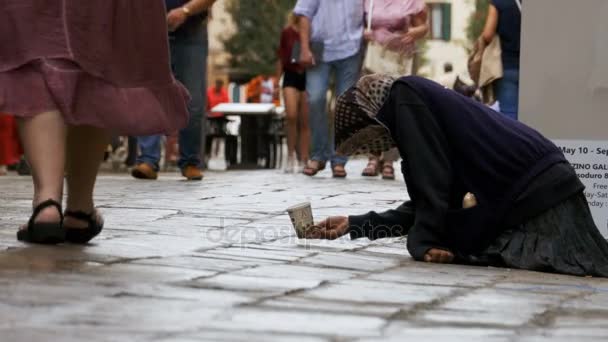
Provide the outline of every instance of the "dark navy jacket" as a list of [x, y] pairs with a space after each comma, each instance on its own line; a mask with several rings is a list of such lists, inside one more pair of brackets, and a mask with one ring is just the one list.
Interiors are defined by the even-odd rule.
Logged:
[[[442, 248], [465, 254], [474, 253], [484, 248], [504, 230], [539, 214], [584, 188], [559, 148], [532, 128], [498, 113], [483, 105], [424, 78], [410, 76], [399, 79], [392, 87], [390, 95], [376, 119], [389, 129], [403, 159], [402, 168], [411, 201], [397, 210], [381, 214], [373, 213], [349, 217], [351, 238], [364, 237], [374, 238], [408, 234], [408, 248], [414, 258], [421, 261], [428, 248]], [[478, 205], [470, 209], [462, 209], [462, 200], [467, 191], [476, 195]], [[541, 175], [551, 175], [540, 186], [530, 189], [529, 184]]]

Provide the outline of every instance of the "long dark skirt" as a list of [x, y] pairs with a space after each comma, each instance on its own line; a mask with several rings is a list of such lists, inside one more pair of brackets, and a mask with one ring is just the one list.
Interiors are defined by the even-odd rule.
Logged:
[[550, 209], [515, 228], [505, 231], [483, 252], [477, 256], [469, 256], [465, 262], [478, 265], [482, 264], [545, 272], [559, 273], [580, 276], [591, 276], [608, 277], [608, 244], [597, 228], [593, 220], [584, 194], [580, 193], [573, 196]]

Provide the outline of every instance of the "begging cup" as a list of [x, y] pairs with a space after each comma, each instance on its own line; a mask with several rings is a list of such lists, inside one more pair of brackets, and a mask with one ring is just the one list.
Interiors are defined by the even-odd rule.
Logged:
[[287, 208], [288, 213], [295, 230], [298, 238], [304, 238], [306, 235], [306, 231], [314, 226], [311, 205], [309, 202], [306, 202]]

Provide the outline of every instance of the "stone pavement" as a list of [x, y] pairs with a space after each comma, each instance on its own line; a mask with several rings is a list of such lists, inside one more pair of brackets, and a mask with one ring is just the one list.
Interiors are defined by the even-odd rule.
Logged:
[[104, 174], [99, 181], [97, 201], [106, 216], [106, 230], [93, 244], [83, 247], [65, 245], [54, 248], [24, 245], [15, 241], [15, 229], [30, 215], [30, 179], [14, 176], [0, 177], [0, 341], [382, 341], [608, 341], [608, 280], [563, 276], [504, 269], [414, 263], [406, 251], [404, 238], [375, 241], [297, 241], [283, 208], [310, 199], [316, 217], [395, 207], [406, 198], [403, 183], [357, 177], [363, 165], [361, 161], [349, 165], [350, 177], [345, 180], [330, 179], [328, 170], [315, 179], [269, 171], [209, 173], [202, 183], [185, 182], [173, 174], [163, 174], [158, 181], [136, 181], [123, 174]]

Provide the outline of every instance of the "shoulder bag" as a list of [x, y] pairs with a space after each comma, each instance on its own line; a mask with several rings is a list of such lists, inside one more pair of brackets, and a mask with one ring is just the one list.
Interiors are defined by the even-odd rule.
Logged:
[[[386, 48], [382, 45], [371, 40], [367, 45], [363, 65], [363, 71], [367, 73], [376, 73], [387, 74], [395, 76], [403, 76], [408, 74], [408, 65], [406, 56], [398, 52], [392, 51]], [[374, 5], [374, 0], [370, 0], [367, 24], [367, 29], [371, 30]]]

